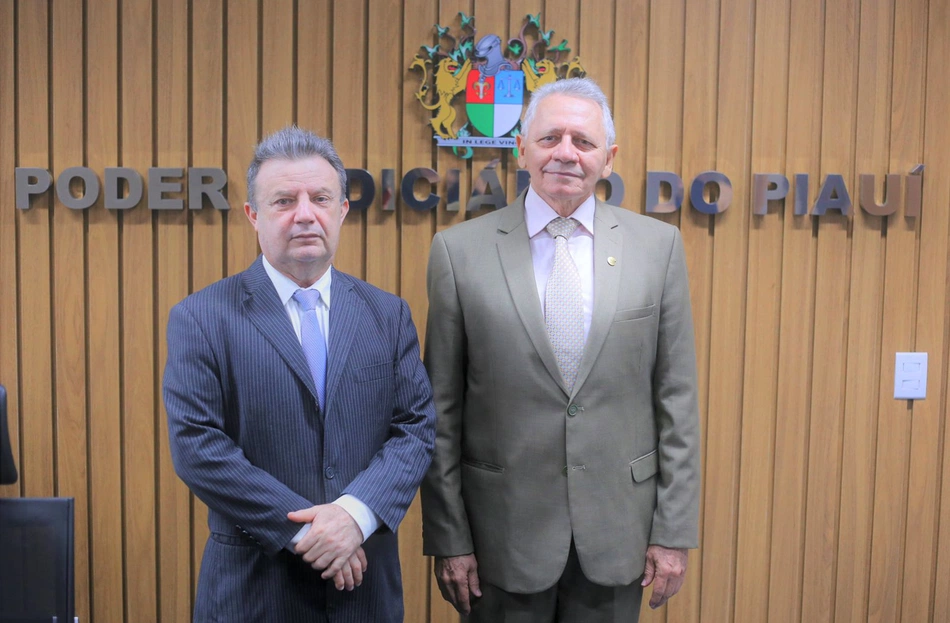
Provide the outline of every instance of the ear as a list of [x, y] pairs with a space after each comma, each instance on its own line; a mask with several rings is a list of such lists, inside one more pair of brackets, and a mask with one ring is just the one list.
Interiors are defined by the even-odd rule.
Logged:
[[349, 210], [349, 204], [348, 199], [344, 199], [341, 207], [341, 211], [340, 222], [342, 224]]
[[518, 151], [518, 164], [520, 168], [524, 169], [526, 166], [526, 159], [524, 153], [524, 148], [525, 142], [522, 134], [518, 134], [516, 137], [516, 144]]
[[608, 148], [606, 153], [607, 157], [603, 171], [600, 178], [608, 178], [612, 171], [613, 162], [614, 158], [618, 152], [619, 146], [615, 144]]
[[245, 214], [252, 225], [256, 232], [257, 228], [257, 212], [255, 212], [249, 203], [244, 203], [244, 210]]

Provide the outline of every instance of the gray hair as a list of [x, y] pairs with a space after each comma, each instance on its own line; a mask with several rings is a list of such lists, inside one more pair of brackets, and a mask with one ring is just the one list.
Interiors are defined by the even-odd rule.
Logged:
[[529, 128], [540, 102], [552, 95], [562, 95], [589, 100], [596, 104], [601, 108], [606, 139], [606, 149], [615, 144], [616, 133], [609, 105], [606, 96], [597, 84], [591, 78], [578, 78], [563, 79], [544, 85], [533, 92], [521, 124], [521, 135], [527, 136]]
[[255, 192], [256, 179], [262, 165], [269, 160], [299, 160], [317, 156], [328, 162], [338, 174], [341, 188], [341, 202], [346, 198], [347, 176], [342, 161], [330, 140], [319, 136], [308, 130], [292, 125], [277, 131], [262, 139], [255, 149], [254, 156], [247, 170], [247, 188], [248, 202], [256, 213], [258, 208]]

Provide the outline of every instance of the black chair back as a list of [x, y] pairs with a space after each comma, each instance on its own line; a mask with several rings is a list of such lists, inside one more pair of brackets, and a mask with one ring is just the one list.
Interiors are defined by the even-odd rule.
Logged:
[[58, 623], [74, 622], [74, 498], [0, 498], [0, 623], [20, 621], [51, 622], [55, 616]]
[[14, 484], [17, 480], [18, 476], [12, 453], [9, 436], [9, 431], [7, 422], [6, 397], [6, 389], [0, 384], [0, 485]]

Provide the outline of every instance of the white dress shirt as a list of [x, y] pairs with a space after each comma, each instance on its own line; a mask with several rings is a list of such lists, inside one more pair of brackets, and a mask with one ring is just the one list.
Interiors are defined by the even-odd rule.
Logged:
[[[272, 266], [265, 257], [262, 257], [263, 265], [293, 326], [298, 342], [301, 338], [301, 328], [303, 309], [292, 297], [300, 287], [292, 280]], [[380, 520], [376, 513], [356, 497], [349, 494], [345, 494], [333, 502], [344, 509], [353, 517], [362, 532], [364, 541], [378, 529]], [[320, 279], [308, 288], [320, 292], [320, 301], [315, 309], [319, 325], [327, 347], [327, 352], [329, 357], [329, 309], [331, 298], [332, 266]], [[310, 527], [310, 523], [304, 524], [286, 548], [293, 551], [293, 546], [302, 539]]]
[[[542, 311], [544, 313], [546, 284], [554, 265], [555, 247], [554, 238], [547, 232], [546, 227], [549, 222], [560, 215], [543, 200], [530, 186], [524, 201], [525, 207], [525, 219], [529, 240], [537, 289]], [[580, 205], [570, 217], [578, 221], [580, 226], [576, 228], [568, 241], [568, 249], [579, 272], [582, 291], [585, 341], [588, 335], [591, 323], [593, 300], [593, 242], [595, 199], [592, 195]]]

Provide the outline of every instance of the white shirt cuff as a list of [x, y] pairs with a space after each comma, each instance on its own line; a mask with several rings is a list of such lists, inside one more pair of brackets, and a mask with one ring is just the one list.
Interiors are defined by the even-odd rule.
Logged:
[[380, 520], [376, 513], [365, 504], [353, 495], [345, 494], [333, 502], [333, 503], [341, 507], [351, 515], [361, 530], [363, 537], [363, 542], [379, 528]]

